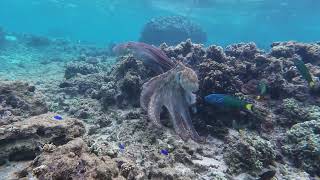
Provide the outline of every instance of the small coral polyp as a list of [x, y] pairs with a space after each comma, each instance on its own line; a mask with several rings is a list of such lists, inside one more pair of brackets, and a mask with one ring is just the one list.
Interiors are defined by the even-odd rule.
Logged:
[[162, 126], [160, 120], [160, 115], [163, 106], [168, 110], [175, 130], [178, 135], [184, 140], [186, 140], [190, 138], [198, 142], [202, 142], [205, 140], [199, 136], [195, 129], [194, 129], [189, 111], [189, 106], [195, 103], [195, 94], [191, 93], [198, 90], [198, 79], [196, 73], [191, 69], [179, 63], [176, 67], [167, 72], [157, 76], [151, 79], [143, 85], [143, 88], [140, 99], [140, 103], [142, 108], [147, 111], [149, 117], [153, 123], [160, 127]]

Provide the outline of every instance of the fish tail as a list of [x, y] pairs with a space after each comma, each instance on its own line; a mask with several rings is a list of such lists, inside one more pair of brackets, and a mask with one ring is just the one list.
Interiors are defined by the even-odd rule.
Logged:
[[246, 104], [245, 107], [247, 110], [252, 111], [253, 104]]
[[312, 82], [309, 82], [309, 85], [312, 89], [315, 85], [315, 82], [314, 81], [310, 81]]

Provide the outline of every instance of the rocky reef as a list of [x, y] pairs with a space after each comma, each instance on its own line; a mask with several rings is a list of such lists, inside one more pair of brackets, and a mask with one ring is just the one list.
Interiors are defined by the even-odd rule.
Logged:
[[31, 85], [25, 82], [13, 81], [2, 81], [0, 84], [0, 125], [9, 124], [13, 121], [18, 121], [18, 119], [24, 118], [29, 116], [38, 115], [45, 113], [48, 111], [47, 105], [41, 92], [37, 91], [34, 85]]
[[301, 56], [304, 62], [309, 63], [316, 65], [320, 65], [320, 59], [319, 61], [320, 55], [320, 44], [318, 43], [310, 43], [312, 44], [290, 41], [288, 42], [276, 42], [271, 45], [272, 49], [271, 50], [271, 55], [278, 58], [282, 57], [286, 58], [293, 57], [295, 54]]
[[54, 113], [48, 113], [28, 118], [22, 121], [16, 122], [6, 125], [1, 126], [0, 136], [1, 144], [0, 162], [3, 164], [7, 161], [33, 160], [40, 151], [42, 146], [47, 143], [51, 143], [57, 145], [64, 144], [76, 137], [79, 137], [83, 135], [85, 131], [83, 124], [75, 119], [66, 118], [62, 121], [54, 120]]
[[110, 157], [105, 156], [103, 157], [98, 157], [94, 154], [90, 153], [89, 149], [84, 141], [80, 138], [77, 138], [64, 145], [56, 147], [55, 145], [51, 144], [44, 144], [44, 152], [35, 159], [32, 163], [30, 168], [35, 176], [39, 179], [88, 179], [97, 180], [116, 179], [119, 173], [116, 162], [111, 160]]
[[320, 176], [320, 171], [319, 160], [320, 156], [319, 152], [320, 148], [320, 124], [319, 119], [296, 124], [288, 131], [287, 131], [283, 148], [284, 152], [290, 156], [293, 160], [295, 162], [296, 166], [303, 169], [310, 174]]
[[25, 39], [27, 45], [33, 47], [45, 47], [50, 45], [51, 44], [51, 40], [48, 38], [44, 36], [43, 36], [29, 35], [31, 36], [26, 36]]
[[155, 45], [159, 45], [164, 42], [170, 45], [174, 45], [186, 40], [186, 39], [191, 38], [194, 42], [199, 43], [205, 43], [207, 40], [207, 35], [205, 31], [198, 25], [194, 23], [186, 17], [178, 16], [167, 16], [163, 17], [160, 17], [152, 19], [145, 25], [142, 31], [139, 41]]
[[[31, 85], [23, 82], [12, 82], [0, 81], [0, 105], [1, 119], [0, 134], [1, 140], [0, 155], [2, 166], [8, 166], [12, 163], [21, 163], [26, 160], [27, 164], [20, 170], [13, 168], [15, 178], [62, 179], [247, 179], [293, 179], [298, 177], [302, 179], [317, 179], [319, 175], [319, 124], [320, 110], [319, 85], [320, 69], [317, 62], [319, 44], [315, 43], [282, 42], [273, 44], [270, 52], [262, 51], [253, 43], [242, 43], [230, 45], [225, 48], [215, 45], [205, 47], [200, 44], [194, 44], [189, 40], [173, 46], [163, 44], [159, 47], [176, 66], [160, 74], [145, 63], [145, 56], [125, 55], [115, 58], [91, 50], [68, 62], [64, 68], [64, 79]], [[212, 93], [226, 94], [254, 104], [252, 111], [235, 109], [228, 109], [210, 105], [204, 101], [204, 97]], [[309, 70], [316, 85], [312, 87], [304, 80], [293, 61], [297, 56], [301, 57]], [[206, 137], [205, 143], [198, 143], [192, 136], [190, 127], [202, 137]], [[257, 87], [262, 81], [267, 87], [266, 93], [262, 94]], [[191, 78], [182, 72], [187, 69], [198, 78]], [[175, 128], [175, 122], [180, 122], [180, 126], [184, 131]], [[62, 116], [62, 121], [52, 118], [58, 114]], [[177, 121], [172, 112], [181, 116]], [[155, 52], [151, 58], [158, 58]], [[162, 124], [160, 129], [155, 122]], [[0, 167], [0, 175], [4, 171]], [[143, 52], [150, 55], [149, 51]]]
[[229, 167], [228, 171], [233, 174], [237, 174], [243, 172], [247, 172], [251, 174], [258, 173], [258, 174], [265, 168], [272, 164], [275, 160], [276, 154], [274, 149], [274, 145], [271, 144], [270, 141], [263, 139], [256, 134], [251, 132], [242, 131], [236, 136], [232, 136], [228, 138], [227, 143], [226, 153], [224, 154], [224, 158]]

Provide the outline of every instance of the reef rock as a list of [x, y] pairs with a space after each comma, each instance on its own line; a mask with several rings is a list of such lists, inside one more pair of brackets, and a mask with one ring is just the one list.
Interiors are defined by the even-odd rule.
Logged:
[[238, 174], [243, 172], [247, 172], [251, 174], [255, 175], [259, 174], [262, 169], [267, 167], [274, 161], [276, 156], [275, 152], [274, 147], [268, 140], [263, 139], [254, 133], [242, 131], [240, 131], [240, 134], [236, 136], [230, 136], [224, 156], [224, 158], [229, 167], [228, 171], [233, 174]]
[[320, 120], [320, 107], [312, 105], [307, 105], [292, 98], [288, 99], [284, 99], [283, 102], [278, 111], [282, 113], [285, 117], [286, 118], [279, 119], [279, 123], [283, 125], [291, 126], [297, 123], [313, 120]]
[[69, 79], [77, 75], [78, 74], [86, 75], [89, 74], [97, 73], [99, 70], [95, 65], [89, 63], [79, 62], [72, 62], [67, 64], [65, 72], [65, 78], [68, 79]]
[[48, 38], [43, 36], [29, 35], [25, 37], [26, 44], [29, 46], [34, 47], [45, 47], [49, 46], [52, 42], [51, 39]]
[[258, 49], [255, 43], [251, 42], [252, 43], [243, 43], [235, 44], [227, 46], [226, 50], [225, 51], [226, 55], [232, 57], [242, 60], [249, 61], [253, 61], [255, 57], [256, 56], [262, 53], [262, 51]]
[[40, 151], [42, 146], [47, 143], [51, 143], [55, 145], [60, 145], [66, 143], [74, 138], [82, 136], [85, 132], [84, 124], [75, 119], [65, 117], [61, 120], [54, 119], [55, 114], [51, 113], [49, 113], [36, 116], [34, 116], [21, 121], [6, 125], [0, 126], [0, 164], [3, 164], [7, 161], [33, 160]]
[[292, 158], [296, 166], [303, 169], [310, 174], [320, 176], [320, 121], [320, 117], [319, 119], [296, 124], [288, 131], [287, 131], [283, 146], [282, 147], [284, 152]]
[[295, 55], [299, 55], [305, 63], [310, 63], [315, 65], [319, 65], [320, 63], [320, 45], [316, 43], [302, 43], [291, 41], [287, 42], [276, 42], [271, 45], [272, 49], [270, 54], [275, 57], [279, 57], [278, 58], [282, 57], [287, 58], [292, 57]]
[[29, 84], [25, 82], [15, 81], [2, 81], [0, 84], [0, 125], [7, 124], [14, 120], [15, 116], [25, 117], [42, 114], [47, 112], [48, 110], [44, 97], [40, 92], [36, 91], [35, 86]]
[[30, 168], [32, 171], [34, 176], [39, 179], [51, 179], [55, 180], [62, 179], [104, 180], [113, 179], [122, 179], [124, 178], [117, 177], [119, 173], [117, 166], [118, 165], [107, 156], [99, 157], [94, 154], [90, 153], [89, 149], [84, 141], [79, 138], [77, 138], [64, 145], [58, 147], [54, 147], [50, 150], [46, 150], [33, 161]]
[[145, 25], [141, 34], [139, 41], [155, 45], [159, 45], [164, 42], [170, 45], [174, 45], [186, 40], [186, 39], [191, 38], [194, 42], [199, 43], [205, 43], [207, 40], [207, 35], [202, 28], [198, 25], [189, 20], [188, 18], [180, 16], [170, 16], [166, 17], [160, 17], [152, 19]]
[[85, 97], [90, 97], [94, 99], [98, 99], [101, 103], [103, 108], [106, 109], [111, 106], [117, 106], [121, 108], [131, 106], [135, 106], [135, 107], [139, 105], [139, 98], [143, 82], [150, 77], [154, 76], [154, 72], [146, 68], [140, 60], [138, 60], [131, 56], [125, 56], [120, 58], [118, 63], [108, 72], [94, 72], [89, 74], [83, 75], [74, 76], [71, 78], [65, 80], [59, 85], [62, 91], [67, 94], [73, 96], [81, 95]]

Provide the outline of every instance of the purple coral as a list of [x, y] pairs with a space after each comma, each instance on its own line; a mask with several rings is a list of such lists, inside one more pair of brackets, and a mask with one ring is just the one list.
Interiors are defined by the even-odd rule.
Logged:
[[160, 118], [160, 114], [163, 106], [168, 110], [176, 132], [182, 139], [186, 140], [190, 138], [198, 142], [204, 141], [204, 139], [198, 135], [192, 124], [191, 116], [188, 109], [190, 105], [194, 104], [196, 100], [195, 96], [192, 92], [197, 91], [199, 87], [198, 83], [198, 79], [196, 73], [191, 69], [179, 63], [176, 67], [169, 71], [153, 78], [144, 84], [140, 99], [140, 103], [142, 108], [147, 111], [149, 117], [156, 125], [161, 126]]
[[146, 43], [134, 42], [127, 42], [125, 43], [119, 44], [113, 48], [113, 52], [117, 55], [121, 55], [129, 53], [132, 53], [134, 57], [135, 57], [141, 60], [154, 71], [158, 73], [162, 73], [173, 68], [176, 64], [160, 49], [151, 45], [145, 44]]

